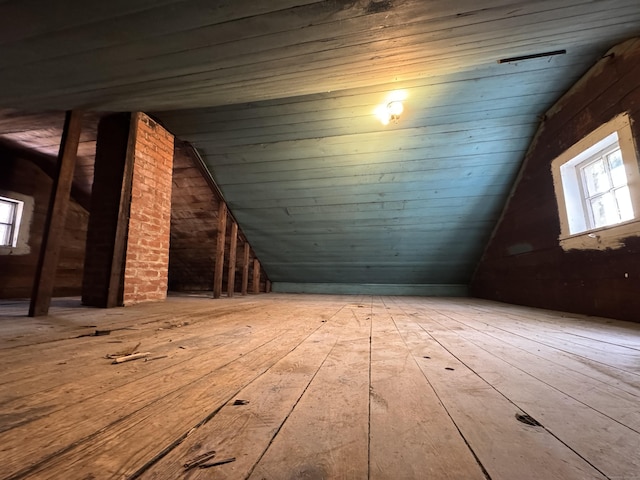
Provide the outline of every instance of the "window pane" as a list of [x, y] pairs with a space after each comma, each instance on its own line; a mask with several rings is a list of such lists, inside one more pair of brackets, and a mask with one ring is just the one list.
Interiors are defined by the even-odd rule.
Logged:
[[620, 148], [613, 152], [607, 156], [610, 168], [612, 181], [614, 187], [618, 187], [626, 185], [627, 181], [626, 174], [622, 157]]
[[611, 188], [609, 180], [605, 167], [604, 160], [601, 159], [586, 166], [585, 166], [583, 170], [587, 189], [589, 197], [601, 193], [608, 191]]
[[11, 202], [7, 202], [0, 199], [0, 223], [8, 224], [13, 222], [14, 218], [14, 214], [15, 204]]
[[606, 194], [590, 199], [593, 214], [594, 228], [596, 228], [620, 222], [614, 195], [610, 192], [606, 193]]
[[5, 224], [0, 224], [0, 246], [4, 246], [11, 245], [12, 241], [11, 237], [10, 239], [10, 234], [11, 230], [10, 226]]
[[620, 217], [620, 221], [625, 221], [630, 220], [634, 218], [634, 214], [630, 195], [629, 188], [625, 186], [614, 191], [616, 200], [618, 205], [619, 213]]

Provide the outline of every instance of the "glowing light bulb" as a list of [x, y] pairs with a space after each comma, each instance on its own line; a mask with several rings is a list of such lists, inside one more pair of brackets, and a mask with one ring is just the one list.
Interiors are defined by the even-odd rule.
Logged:
[[376, 108], [374, 112], [375, 114], [383, 125], [388, 125], [390, 121], [391, 117], [388, 110], [385, 105], [381, 105]]
[[377, 106], [374, 113], [383, 125], [387, 125], [392, 121], [397, 122], [404, 109], [403, 102], [407, 97], [407, 92], [399, 89], [388, 94], [385, 102]]
[[399, 115], [403, 112], [404, 108], [402, 102], [398, 101], [393, 101], [388, 103], [387, 108], [389, 114], [392, 119], [399, 117]]

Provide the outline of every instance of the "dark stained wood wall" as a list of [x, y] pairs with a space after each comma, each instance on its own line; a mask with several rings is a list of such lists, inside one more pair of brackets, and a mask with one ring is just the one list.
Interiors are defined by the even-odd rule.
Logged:
[[560, 227], [550, 165], [553, 159], [602, 124], [623, 112], [629, 112], [637, 148], [640, 138], [640, 40], [633, 40], [616, 47], [585, 75], [549, 112], [526, 158], [518, 181], [492, 239], [489, 243], [471, 284], [471, 293], [476, 296], [512, 303], [636, 321], [640, 320], [640, 236], [626, 239], [624, 247], [613, 250], [577, 250], [563, 251], [559, 245]]
[[204, 291], [212, 289], [215, 258], [217, 227], [217, 210], [218, 200], [185, 148], [177, 146], [175, 150], [173, 173], [171, 225], [169, 266], [169, 290], [178, 291]]
[[[64, 119], [64, 112], [53, 111], [36, 113], [9, 109], [0, 109], [0, 149], [13, 151], [16, 156], [21, 156], [22, 152], [26, 153], [31, 161], [36, 162], [49, 176], [54, 175]], [[97, 125], [102, 113], [88, 112], [83, 115], [83, 123], [75, 169], [72, 195], [88, 210], [93, 180], [94, 159], [96, 148]]]
[[[52, 182], [51, 178], [32, 162], [19, 158], [8, 156], [4, 151], [0, 163], [0, 189], [20, 193], [34, 198], [34, 208], [29, 237], [30, 253], [25, 255], [0, 255], [0, 298], [30, 298], [36, 268]], [[67, 215], [66, 227], [55, 281], [54, 296], [79, 295], [81, 287], [88, 216], [88, 212], [72, 198]]]
[[[221, 200], [197, 164], [198, 160], [194, 157], [186, 143], [176, 143], [173, 173], [170, 255], [169, 260], [169, 291], [211, 291], [213, 287], [216, 246], [218, 230], [218, 207]], [[242, 282], [243, 251], [246, 240], [243, 234], [239, 233], [237, 245], [235, 285], [234, 292], [241, 292]], [[232, 219], [228, 218], [226, 232], [222, 291], [227, 293], [230, 239]], [[251, 292], [252, 267], [255, 254], [251, 249], [249, 261], [249, 292]], [[266, 276], [262, 274], [260, 292], [265, 292]]]

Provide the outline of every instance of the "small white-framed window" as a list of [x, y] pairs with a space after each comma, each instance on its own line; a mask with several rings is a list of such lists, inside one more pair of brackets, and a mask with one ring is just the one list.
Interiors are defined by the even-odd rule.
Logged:
[[30, 247], [29, 242], [31, 223], [33, 217], [34, 207], [34, 197], [12, 191], [0, 190], [0, 256], [5, 255], [26, 255], [30, 253]]
[[628, 115], [623, 114], [606, 123], [574, 145], [552, 162], [552, 170], [559, 210], [559, 216], [561, 228], [560, 243], [565, 249], [577, 248], [594, 249], [615, 248], [622, 245], [620, 241], [624, 238], [639, 234], [637, 222], [640, 218], [640, 175], [635, 144]]
[[624, 222], [634, 218], [634, 213], [621, 151], [617, 139], [617, 134], [613, 133], [616, 139], [614, 144], [578, 165], [576, 169], [581, 177], [582, 197], [584, 204], [584, 212], [588, 229], [594, 229]]
[[16, 247], [18, 243], [18, 238], [22, 216], [24, 202], [9, 198], [0, 196], [0, 247]]

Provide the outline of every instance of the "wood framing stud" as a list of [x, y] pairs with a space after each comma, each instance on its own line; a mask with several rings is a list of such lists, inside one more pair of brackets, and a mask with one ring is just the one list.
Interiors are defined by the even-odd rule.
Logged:
[[254, 257], [253, 264], [253, 273], [252, 282], [253, 280], [252, 289], [252, 293], [254, 294], [258, 294], [260, 289], [260, 264], [258, 259]]
[[48, 209], [44, 232], [40, 249], [40, 254], [35, 276], [29, 311], [30, 317], [47, 315], [53, 293], [55, 278], [68, 209], [82, 123], [83, 112], [74, 110], [66, 113], [64, 128], [61, 140], [58, 158], [57, 173], [54, 179]]
[[226, 204], [221, 200], [219, 205], [218, 218], [218, 232], [216, 250], [213, 295], [214, 298], [220, 298], [222, 291], [223, 276], [225, 251], [226, 237], [227, 209]]
[[243, 259], [242, 283], [241, 294], [246, 295], [248, 291], [249, 264], [250, 251], [250, 247], [246, 239], [244, 244]]
[[231, 228], [231, 232], [229, 254], [229, 259], [227, 287], [227, 295], [231, 298], [234, 294], [235, 284], [236, 262], [237, 245], [238, 233], [238, 224], [232, 220]]

